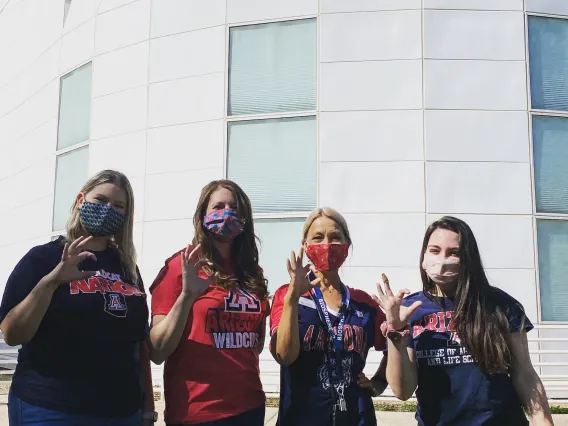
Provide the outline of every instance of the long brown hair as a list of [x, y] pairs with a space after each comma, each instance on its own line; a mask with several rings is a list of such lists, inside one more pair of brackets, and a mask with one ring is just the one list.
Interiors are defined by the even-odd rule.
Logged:
[[431, 224], [425, 233], [420, 258], [420, 271], [425, 295], [435, 294], [435, 284], [430, 280], [422, 266], [424, 256], [432, 233], [437, 229], [444, 229], [457, 233], [459, 237], [459, 253], [460, 267], [454, 301], [454, 312], [452, 320], [460, 340], [483, 371], [489, 374], [502, 373], [507, 371], [511, 362], [511, 351], [507, 338], [510, 332], [507, 316], [506, 305], [502, 301], [503, 292], [490, 284], [485, 273], [477, 243], [471, 228], [462, 220], [449, 216], [445, 216]]
[[231, 260], [232, 272], [247, 290], [264, 299], [268, 296], [268, 286], [262, 270], [259, 266], [259, 255], [257, 245], [257, 237], [254, 232], [254, 228], [251, 203], [247, 195], [235, 182], [228, 180], [217, 180], [210, 183], [203, 188], [197, 206], [193, 221], [195, 230], [194, 245], [201, 244], [200, 253], [200, 258], [212, 263], [212, 265], [207, 265], [203, 268], [207, 274], [211, 276], [215, 284], [225, 288], [231, 289], [235, 287], [235, 282], [231, 280], [228, 271], [224, 270], [222, 258], [213, 245], [213, 238], [205, 229], [203, 223], [211, 195], [220, 188], [224, 188], [230, 191], [235, 199], [237, 206], [236, 210], [239, 217], [244, 223], [244, 231], [233, 240], [231, 248]]
[[[96, 186], [108, 183], [114, 184], [124, 191], [127, 199], [126, 212], [126, 218], [123, 226], [109, 241], [109, 246], [116, 250], [120, 258], [122, 264], [129, 277], [136, 282], [138, 275], [136, 265], [136, 252], [133, 241], [134, 205], [134, 194], [130, 183], [127, 177], [123, 174], [114, 170], [103, 170], [90, 178], [79, 191], [85, 195], [92, 191]], [[74, 200], [71, 210], [71, 215], [67, 223], [67, 239], [70, 243], [81, 236], [88, 235], [81, 224], [77, 198]]]

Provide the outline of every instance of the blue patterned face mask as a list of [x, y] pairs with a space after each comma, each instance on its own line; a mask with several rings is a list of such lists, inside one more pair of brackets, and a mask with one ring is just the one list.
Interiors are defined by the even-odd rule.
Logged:
[[111, 236], [121, 229], [125, 221], [125, 214], [121, 213], [117, 211], [109, 205], [105, 204], [85, 202], [80, 209], [80, 220], [85, 230], [94, 237]]

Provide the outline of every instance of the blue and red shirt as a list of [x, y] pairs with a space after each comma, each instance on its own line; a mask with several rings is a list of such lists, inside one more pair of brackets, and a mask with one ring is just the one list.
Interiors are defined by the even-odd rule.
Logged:
[[[421, 291], [405, 297], [403, 304], [407, 307], [420, 300], [422, 304], [411, 318], [412, 332], [408, 347], [414, 348], [418, 370], [418, 387], [416, 393], [418, 404], [416, 416], [419, 426], [498, 426], [502, 425], [515, 426], [528, 424], [510, 376], [506, 373], [486, 375], [474, 361], [457, 334], [452, 320], [454, 305], [451, 299], [430, 296]], [[520, 303], [508, 294], [494, 287], [494, 297], [507, 316], [511, 333], [531, 330], [533, 326], [526, 316]]]
[[[131, 279], [125, 271], [116, 250], [109, 248], [103, 251], [94, 252], [98, 260], [88, 259], [78, 264], [79, 270], [94, 270], [97, 274], [90, 278], [60, 285], [55, 291], [46, 313], [34, 337], [19, 350], [18, 362], [10, 390], [24, 402], [49, 409], [98, 417], [121, 417], [131, 415], [142, 408], [143, 392], [139, 359], [139, 345], [146, 340], [148, 328], [148, 310], [142, 282], [139, 277]], [[19, 262], [8, 279], [0, 307], [0, 323], [11, 310], [25, 299], [42, 278], [54, 269], [60, 262], [64, 246], [64, 239], [60, 239], [32, 248]]]
[[[336, 371], [336, 357], [333, 351], [327, 325], [321, 321], [314, 298], [308, 293], [300, 296], [298, 312], [300, 352], [295, 362], [289, 366], [281, 366], [279, 415], [277, 424], [281, 426], [326, 426], [332, 424], [333, 397], [331, 393], [329, 371], [332, 375], [332, 384], [337, 382]], [[340, 352], [340, 356], [345, 384], [345, 397], [347, 404], [349, 424], [357, 426], [376, 425], [375, 413], [370, 392], [359, 387], [357, 383], [358, 376], [364, 369], [368, 352], [372, 347], [380, 351], [385, 350], [386, 341], [380, 330], [380, 325], [385, 319], [384, 314], [368, 294], [360, 290], [349, 288], [350, 301], [347, 309], [343, 331], [344, 350]], [[276, 291], [273, 301], [270, 326], [272, 335], [277, 332], [283, 308], [284, 298], [288, 290], [288, 285], [284, 285]], [[339, 320], [339, 313], [327, 308], [333, 326], [337, 327]]]

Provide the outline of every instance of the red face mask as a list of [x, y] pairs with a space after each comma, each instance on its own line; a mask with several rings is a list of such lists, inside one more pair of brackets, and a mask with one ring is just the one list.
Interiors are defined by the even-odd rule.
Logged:
[[349, 244], [306, 244], [306, 255], [318, 271], [324, 272], [339, 269], [346, 259], [348, 255]]

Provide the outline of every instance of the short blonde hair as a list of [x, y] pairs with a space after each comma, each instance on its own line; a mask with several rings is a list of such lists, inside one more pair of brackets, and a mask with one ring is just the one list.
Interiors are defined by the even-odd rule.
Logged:
[[321, 217], [327, 217], [337, 223], [341, 229], [349, 245], [353, 244], [352, 243], [348, 227], [346, 222], [343, 216], [338, 212], [334, 209], [329, 207], [324, 207], [320, 208], [317, 208], [312, 211], [304, 223], [303, 230], [303, 239], [305, 240], [312, 225], [315, 220]]
[[[125, 192], [127, 200], [126, 213], [126, 218], [123, 227], [115, 234], [110, 242], [110, 246], [117, 250], [122, 264], [131, 279], [136, 282], [138, 278], [136, 263], [136, 252], [133, 241], [134, 205], [134, 194], [130, 183], [127, 177], [123, 174], [114, 170], [104, 170], [91, 177], [79, 191], [85, 195], [93, 190], [96, 186], [108, 183], [112, 183], [120, 188]], [[81, 223], [77, 199], [75, 199], [71, 209], [71, 215], [67, 223], [67, 239], [70, 243], [86, 233]]]

